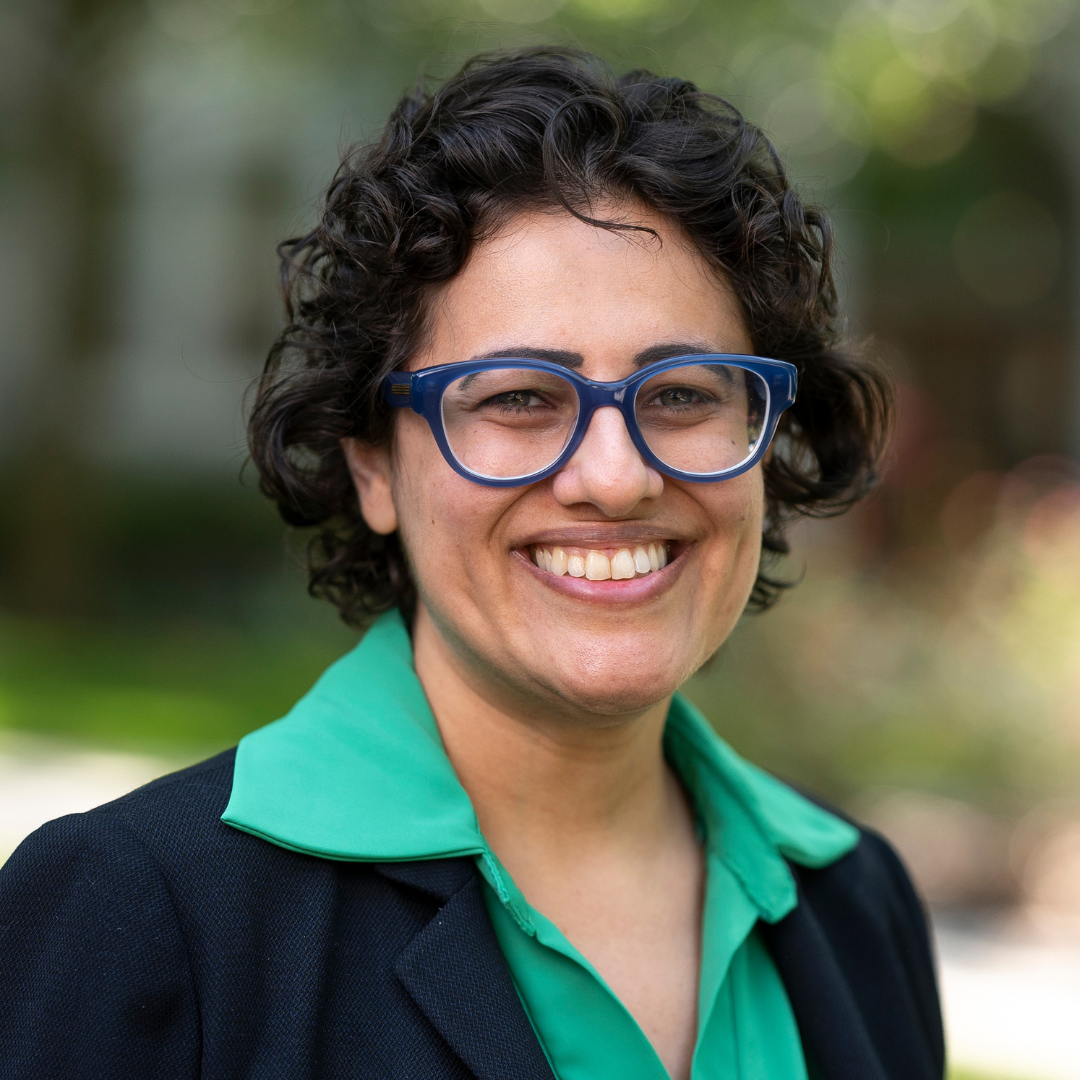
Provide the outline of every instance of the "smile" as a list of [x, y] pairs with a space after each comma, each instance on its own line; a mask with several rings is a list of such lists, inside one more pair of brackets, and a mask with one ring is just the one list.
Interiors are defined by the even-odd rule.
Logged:
[[542, 570], [559, 577], [566, 576], [594, 581], [613, 580], [627, 580], [648, 575], [665, 567], [669, 560], [668, 542], [662, 541], [613, 549], [598, 549], [567, 545], [535, 546], [530, 549], [530, 560]]

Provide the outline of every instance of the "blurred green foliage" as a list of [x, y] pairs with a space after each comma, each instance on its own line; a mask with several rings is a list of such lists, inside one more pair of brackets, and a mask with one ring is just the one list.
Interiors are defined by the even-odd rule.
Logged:
[[0, 621], [0, 725], [91, 744], [188, 758], [211, 753], [235, 743], [243, 734], [285, 714], [328, 665], [351, 645], [356, 636], [330, 625], [303, 632], [261, 634], [253, 628], [194, 621], [152, 622], [106, 626], [7, 619]]
[[332, 607], [308, 599], [302, 565], [304, 537], [290, 538], [271, 504], [237, 477], [208, 480], [112, 475], [99, 488], [98, 518], [90, 535], [98, 553], [91, 617], [40, 618], [0, 614], [0, 726], [92, 744], [190, 758], [229, 746], [245, 733], [284, 714], [329, 664], [354, 644], [359, 635], [340, 624]]

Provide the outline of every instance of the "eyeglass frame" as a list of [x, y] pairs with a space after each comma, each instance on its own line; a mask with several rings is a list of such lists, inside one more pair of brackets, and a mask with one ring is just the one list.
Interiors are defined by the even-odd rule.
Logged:
[[[782, 413], [794, 403], [797, 389], [797, 368], [788, 362], [742, 354], [689, 354], [652, 362], [626, 378], [612, 383], [589, 380], [562, 364], [537, 359], [506, 357], [448, 363], [415, 371], [394, 371], [385, 376], [382, 383], [383, 399], [392, 408], [410, 407], [426, 420], [445, 460], [458, 474], [471, 481], [493, 487], [520, 487], [539, 482], [561, 470], [580, 446], [596, 411], [604, 406], [619, 409], [634, 446], [647, 463], [665, 475], [680, 480], [703, 483], [732, 479], [754, 468], [769, 448]], [[442, 396], [451, 383], [470, 374], [505, 368], [544, 371], [566, 379], [576, 390], [579, 409], [572, 435], [556, 459], [541, 471], [508, 478], [489, 477], [469, 471], [454, 455], [446, 435], [442, 407]], [[648, 446], [638, 424], [635, 410], [636, 396], [642, 385], [657, 375], [693, 363], [706, 363], [746, 369], [762, 378], [767, 390], [765, 417], [755, 450], [737, 466], [709, 474], [685, 472], [664, 464]]]

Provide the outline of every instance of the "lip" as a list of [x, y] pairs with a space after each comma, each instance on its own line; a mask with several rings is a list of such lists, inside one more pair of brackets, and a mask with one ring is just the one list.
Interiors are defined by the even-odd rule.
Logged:
[[[568, 575], [557, 576], [537, 567], [519, 547], [512, 551], [524, 568], [546, 587], [571, 598], [597, 603], [631, 604], [653, 599], [673, 587], [688, 562], [687, 554], [696, 545], [692, 542], [680, 545], [679, 554], [663, 568], [643, 576], [630, 579], [591, 581], [586, 578], [573, 578]], [[565, 531], [559, 533], [559, 538], [565, 542], [569, 537]], [[640, 538], [643, 534], [638, 531], [633, 538]], [[532, 543], [545, 543], [540, 539]], [[604, 539], [610, 539], [610, 533]]]
[[691, 542], [674, 527], [664, 528], [661, 524], [642, 522], [615, 522], [610, 524], [602, 523], [592, 523], [572, 524], [531, 533], [512, 543], [514, 548], [523, 549], [533, 546], [591, 547], [598, 549], [609, 547], [615, 548], [659, 542], [674, 541], [682, 546]]

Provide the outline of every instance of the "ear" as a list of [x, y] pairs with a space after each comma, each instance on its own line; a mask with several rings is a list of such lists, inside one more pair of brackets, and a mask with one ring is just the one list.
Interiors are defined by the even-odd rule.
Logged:
[[390, 477], [390, 453], [388, 445], [373, 446], [350, 437], [341, 439], [341, 443], [349, 470], [358, 495], [362, 515], [366, 523], [375, 533], [386, 535], [394, 532], [398, 526], [397, 515], [392, 496]]

